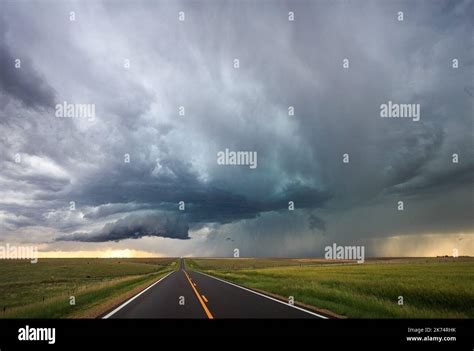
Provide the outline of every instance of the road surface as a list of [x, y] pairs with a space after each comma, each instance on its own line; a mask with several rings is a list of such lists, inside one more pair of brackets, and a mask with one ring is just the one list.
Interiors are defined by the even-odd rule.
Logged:
[[186, 270], [184, 260], [181, 258], [179, 269], [170, 273], [122, 304], [105, 314], [102, 318], [175, 318], [179, 319], [194, 318], [288, 318], [326, 318], [325, 316], [294, 306], [273, 298], [205, 274], [198, 272]]

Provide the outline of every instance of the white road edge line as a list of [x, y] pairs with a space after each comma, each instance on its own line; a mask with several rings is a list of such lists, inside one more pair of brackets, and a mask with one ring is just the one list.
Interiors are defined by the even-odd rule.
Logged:
[[286, 303], [280, 300], [255, 291], [236, 284], [230, 282], [213, 276], [207, 274], [202, 272], [192, 271], [201, 274], [220, 281], [239, 288], [255, 294], [274, 301], [282, 304], [289, 307], [294, 308], [307, 313], [318, 317], [324, 319], [329, 319], [328, 317], [318, 314], [300, 307]]
[[106, 319], [108, 318], [120, 310], [134, 300], [160, 282], [176, 271], [172, 271], [167, 274], [154, 283], [149, 286], [137, 294], [132, 297], [115, 309], [103, 317], [102, 318], [102, 319]]

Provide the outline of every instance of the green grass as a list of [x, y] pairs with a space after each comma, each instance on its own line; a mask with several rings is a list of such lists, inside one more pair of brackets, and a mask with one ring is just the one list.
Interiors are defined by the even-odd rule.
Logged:
[[[187, 260], [188, 267], [205, 272], [248, 287], [259, 289], [285, 297], [294, 296], [295, 300], [319, 308], [330, 310], [340, 315], [355, 318], [474, 318], [474, 259], [465, 258], [449, 259], [433, 259], [370, 260], [363, 264], [345, 264], [341, 265], [323, 264], [319, 261], [305, 261], [265, 259], [197, 259]], [[403, 296], [404, 306], [398, 305], [398, 296]]]
[[[159, 258], [141, 259], [87, 259], [40, 259], [35, 265], [27, 261], [5, 260], [0, 261], [0, 317], [7, 318], [50, 318], [73, 317], [99, 305], [105, 301], [123, 294], [140, 285], [156, 279], [175, 268], [177, 263], [177, 259], [163, 259]], [[76, 300], [76, 306], [69, 305], [69, 296], [74, 296]]]

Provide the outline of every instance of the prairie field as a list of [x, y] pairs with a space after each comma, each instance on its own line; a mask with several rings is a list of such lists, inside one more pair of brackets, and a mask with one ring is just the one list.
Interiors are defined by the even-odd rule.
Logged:
[[368, 259], [365, 264], [335, 262], [315, 259], [200, 259], [186, 259], [187, 267], [251, 288], [278, 295], [285, 299], [293, 296], [295, 301], [322, 310], [329, 310], [340, 316], [352, 318], [474, 318], [474, 258], [414, 258]]
[[[369, 259], [363, 264], [339, 260], [280, 258], [186, 258], [186, 269], [200, 271], [257, 290], [278, 296], [286, 300], [292, 295], [296, 303], [341, 317], [356, 318], [474, 318], [474, 258], [397, 258]], [[178, 260], [174, 258], [78, 258], [74, 259], [41, 259], [34, 265], [28, 261], [12, 260], [0, 260], [0, 318], [81, 318], [96, 317], [142, 289], [165, 274], [178, 268]], [[70, 304], [72, 296], [76, 304]]]
[[[110, 301], [116, 301], [131, 291], [145, 285], [176, 268], [177, 260], [169, 258], [77, 258], [57, 259], [41, 259], [35, 264], [22, 260], [0, 260], [0, 318], [51, 318], [74, 317], [92, 317], [104, 309], [100, 307]], [[75, 299], [75, 305], [71, 304], [71, 296]]]

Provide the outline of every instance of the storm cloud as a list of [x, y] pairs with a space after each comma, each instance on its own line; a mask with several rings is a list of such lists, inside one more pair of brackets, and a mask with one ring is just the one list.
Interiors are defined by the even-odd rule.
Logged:
[[4, 18], [5, 14], [0, 14], [0, 92], [6, 96], [0, 97], [0, 104], [3, 99], [13, 98], [23, 103], [26, 108], [51, 108], [54, 102], [55, 97], [55, 93], [53, 89], [37, 72], [34, 67], [34, 62], [29, 58], [22, 59], [18, 57], [14, 57], [8, 45], [5, 41], [6, 26], [6, 22]]
[[179, 216], [172, 217], [161, 214], [150, 214], [145, 216], [141, 216], [132, 214], [127, 216], [112, 223], [108, 223], [100, 230], [96, 232], [86, 233], [83, 232], [75, 233], [69, 236], [61, 236], [56, 239], [58, 241], [76, 241], [93, 242], [116, 241], [127, 239], [138, 239], [147, 236], [155, 236], [179, 239], [188, 239], [188, 232], [189, 228], [186, 222], [182, 221]]
[[[430, 235], [441, 235], [456, 246], [458, 233], [473, 234], [474, 161], [472, 76], [474, 72], [472, 1], [443, 2], [423, 1], [411, 2], [291, 1], [253, 2], [228, 1], [146, 1], [42, 2], [28, 1], [1, 1], [0, 38], [0, 241], [43, 242], [49, 250], [76, 250], [72, 243], [90, 248], [128, 248], [166, 255], [230, 255], [237, 246], [244, 255], [320, 256], [326, 243], [365, 244], [402, 236], [413, 237], [419, 249]], [[258, 154], [258, 168], [217, 164], [217, 154], [224, 150], [249, 150]], [[380, 106], [390, 101], [420, 105], [421, 119], [380, 118]], [[55, 117], [55, 105], [65, 103], [95, 105], [95, 119]], [[385, 244], [368, 244], [370, 256], [390, 251]], [[404, 202], [404, 211], [397, 211], [399, 200]], [[397, 19], [399, 10], [404, 12], [404, 22]], [[179, 11], [185, 12], [185, 21], [179, 21]], [[21, 59], [21, 68], [14, 67], [17, 59]], [[289, 21], [289, 12], [293, 12], [295, 21]]]

